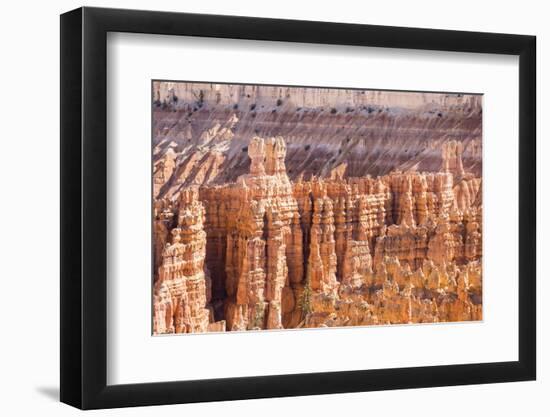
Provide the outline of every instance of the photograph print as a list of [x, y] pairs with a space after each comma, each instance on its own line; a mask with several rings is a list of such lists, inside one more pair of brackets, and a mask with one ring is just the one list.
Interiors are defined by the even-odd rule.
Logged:
[[152, 307], [152, 334], [157, 335], [191, 333], [256, 331], [482, 321], [482, 95], [469, 93], [425, 92], [153, 80], [152, 85]]

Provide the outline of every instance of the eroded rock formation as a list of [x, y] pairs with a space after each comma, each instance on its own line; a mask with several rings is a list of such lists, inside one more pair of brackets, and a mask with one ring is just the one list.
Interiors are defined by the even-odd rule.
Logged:
[[[171, 333], [192, 333], [209, 331], [209, 327], [220, 329], [225, 327], [223, 323], [212, 323], [212, 312], [209, 304], [211, 297], [211, 282], [208, 270], [204, 263], [206, 244], [206, 234], [203, 228], [204, 210], [203, 205], [197, 200], [198, 190], [192, 187], [180, 192], [176, 211], [173, 207], [156, 206], [155, 234], [156, 239], [155, 244], [156, 255], [161, 260], [158, 269], [158, 275], [155, 280], [153, 301], [154, 311], [153, 330], [154, 334]], [[177, 222], [174, 222], [174, 214], [177, 214]], [[170, 230], [170, 238], [168, 243], [168, 230]]]
[[[444, 156], [448, 162], [441, 172], [451, 172], [456, 177], [461, 169], [481, 177], [481, 96], [457, 94], [419, 93], [333, 89], [155, 82], [154, 87], [153, 124], [154, 198], [174, 198], [180, 190], [191, 185], [222, 185], [236, 181], [239, 176], [249, 173], [251, 161], [246, 148], [254, 136], [267, 137], [283, 136], [286, 144], [286, 171], [290, 180], [296, 182], [301, 177], [307, 181], [314, 177], [347, 177], [382, 176], [394, 171], [440, 172]], [[443, 146], [449, 148], [442, 153]]]
[[[154, 234], [156, 271], [154, 287], [154, 333], [248, 330], [481, 320], [482, 316], [482, 200], [481, 179], [463, 168], [463, 143], [449, 140], [440, 147], [441, 163], [436, 172], [401, 171], [396, 169], [386, 175], [353, 177], [344, 175], [345, 170], [335, 170], [323, 177], [289, 179], [287, 144], [282, 136], [263, 138], [255, 135], [246, 146], [249, 172], [238, 176], [235, 181], [220, 185], [201, 180], [202, 187], [185, 186], [156, 199]], [[154, 172], [158, 191], [169, 184], [166, 179], [174, 168], [171, 153]]]

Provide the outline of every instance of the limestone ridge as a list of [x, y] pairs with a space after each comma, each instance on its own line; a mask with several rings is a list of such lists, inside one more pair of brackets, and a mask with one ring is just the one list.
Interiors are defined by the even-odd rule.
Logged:
[[395, 171], [379, 177], [344, 177], [337, 170], [328, 177], [290, 180], [285, 163], [287, 145], [282, 136], [263, 138], [254, 136], [248, 145], [249, 171], [228, 184], [185, 187], [172, 198], [160, 198], [155, 201], [155, 233], [154, 334], [178, 333], [411, 323], [482, 320], [482, 197], [481, 179], [465, 171], [462, 162], [462, 143], [450, 140], [440, 149], [442, 162], [440, 172]]

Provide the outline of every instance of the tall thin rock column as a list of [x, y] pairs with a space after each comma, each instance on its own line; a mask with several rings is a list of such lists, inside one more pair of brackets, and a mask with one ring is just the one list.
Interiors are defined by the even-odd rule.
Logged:
[[186, 333], [207, 332], [210, 320], [210, 311], [207, 307], [211, 294], [210, 278], [204, 266], [206, 238], [206, 234], [203, 229], [204, 209], [201, 203], [197, 199], [197, 190], [192, 188], [180, 193], [180, 209], [178, 219], [178, 226], [171, 231], [171, 243], [167, 244], [162, 254], [162, 263], [160, 267], [158, 279], [155, 284], [153, 300], [154, 308], [154, 333]]
[[231, 330], [260, 329], [277, 329], [283, 327], [283, 314], [295, 306], [295, 301], [289, 272], [292, 277], [292, 283], [297, 284], [301, 281], [303, 276], [302, 237], [298, 230], [300, 218], [297, 209], [297, 203], [292, 192], [292, 186], [286, 173], [284, 161], [287, 148], [282, 137], [264, 139], [255, 136], [248, 146], [248, 153], [251, 161], [250, 173], [242, 176], [233, 184], [223, 191], [233, 198], [237, 209], [233, 216], [228, 216], [228, 223], [226, 262], [226, 288], [228, 296], [225, 309], [228, 325]]

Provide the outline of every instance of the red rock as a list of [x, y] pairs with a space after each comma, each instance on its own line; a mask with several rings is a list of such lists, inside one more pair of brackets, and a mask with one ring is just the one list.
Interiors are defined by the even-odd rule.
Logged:
[[[480, 130], [476, 103], [465, 99], [443, 108], [448, 112], [425, 121], [418, 115], [405, 120], [398, 113], [344, 113], [296, 111], [289, 99], [273, 112], [260, 109], [265, 97], [254, 96], [260, 106], [249, 111], [229, 109], [223, 106], [225, 90], [219, 96], [205, 91], [205, 106], [190, 115], [178, 105], [169, 113], [155, 113], [155, 129], [160, 140], [156, 143], [154, 177], [154, 280], [153, 325], [155, 334], [166, 333], [248, 330], [481, 320], [482, 316], [482, 200]], [[466, 121], [455, 134], [471, 140], [441, 141], [437, 133], [443, 126], [426, 130], [431, 136], [422, 141], [410, 137], [410, 132], [421, 130], [424, 122], [434, 124]], [[372, 124], [352, 134], [332, 130], [332, 126], [364, 126], [356, 121], [366, 119]], [[388, 123], [408, 138], [409, 142], [394, 139], [374, 140], [376, 131], [398, 138]], [[251, 125], [267, 133], [275, 123], [286, 136], [252, 134]], [[320, 144], [311, 155], [303, 141], [315, 137]], [[185, 90], [158, 90], [159, 97], [189, 93]], [[360, 131], [369, 137], [362, 142], [357, 135]]]

